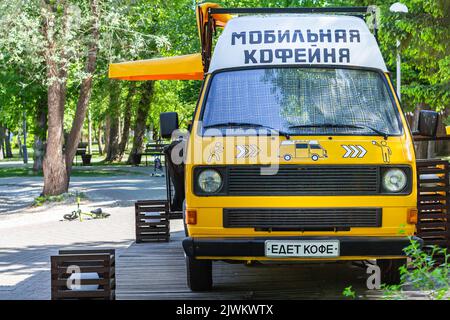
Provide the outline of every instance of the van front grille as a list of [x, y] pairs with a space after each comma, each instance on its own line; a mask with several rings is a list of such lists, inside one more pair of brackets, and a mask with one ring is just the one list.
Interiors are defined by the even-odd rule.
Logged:
[[275, 175], [264, 175], [261, 166], [229, 166], [227, 169], [228, 180], [226, 186], [228, 195], [329, 195], [369, 195], [379, 193], [379, 168], [375, 166], [318, 166], [320, 165], [311, 166], [281, 165]]
[[314, 230], [333, 229], [357, 227], [381, 227], [382, 216], [382, 212], [381, 208], [225, 208], [223, 211], [223, 226], [226, 228], [249, 228], [279, 230]]

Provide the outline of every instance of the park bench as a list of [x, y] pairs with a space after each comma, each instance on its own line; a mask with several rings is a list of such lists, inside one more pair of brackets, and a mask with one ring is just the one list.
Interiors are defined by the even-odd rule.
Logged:
[[[146, 144], [144, 152], [143, 152], [139, 155], [144, 156], [145, 156], [145, 164], [147, 167], [148, 163], [148, 156], [150, 156], [154, 157], [154, 160], [159, 159], [160, 161], [163, 154], [163, 151], [166, 144], [163, 143], [158, 141], [159, 142], [153, 143], [148, 143]], [[156, 160], [155, 163], [156, 165]], [[155, 169], [156, 171], [156, 166]]]
[[[75, 163], [73, 164], [77, 165], [79, 163], [78, 158], [80, 155], [82, 162], [80, 162], [84, 165], [86, 161], [85, 159], [86, 157], [90, 156], [87, 152], [88, 143], [86, 142], [80, 142], [77, 148], [74, 160]], [[86, 162], [89, 162], [90, 164], [90, 158], [89, 161]]]

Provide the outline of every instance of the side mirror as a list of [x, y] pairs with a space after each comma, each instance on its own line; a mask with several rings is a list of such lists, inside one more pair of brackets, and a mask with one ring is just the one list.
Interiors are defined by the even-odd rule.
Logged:
[[170, 139], [172, 135], [173, 132], [179, 128], [178, 121], [178, 114], [175, 112], [167, 112], [163, 113], [160, 113], [160, 129], [161, 137], [165, 139]]
[[419, 114], [418, 131], [417, 133], [422, 136], [435, 137], [437, 132], [439, 114], [437, 112], [433, 111], [425, 110], [421, 110]]

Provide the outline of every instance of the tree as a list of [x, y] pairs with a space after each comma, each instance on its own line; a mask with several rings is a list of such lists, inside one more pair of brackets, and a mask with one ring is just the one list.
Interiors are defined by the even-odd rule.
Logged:
[[33, 150], [34, 148], [33, 159], [33, 170], [37, 172], [42, 170], [43, 166], [43, 161], [45, 153], [46, 140], [47, 132], [47, 96], [43, 93], [40, 98], [36, 105], [35, 118], [34, 139]]
[[[8, 86], [4, 96], [0, 90], [0, 98], [5, 97], [10, 101], [12, 96], [18, 97], [8, 104], [14, 109], [14, 105], [20, 104], [21, 108], [30, 108], [34, 111], [26, 114], [33, 123], [38, 117], [38, 96], [33, 99], [23, 98], [27, 91], [23, 89], [33, 84], [44, 85], [46, 89], [48, 119], [47, 141], [45, 157], [43, 162], [44, 176], [44, 185], [43, 194], [48, 195], [60, 194], [67, 191], [74, 156], [78, 145], [92, 92], [92, 85], [96, 70], [105, 78], [108, 62], [120, 56], [110, 49], [114, 43], [117, 47], [125, 44], [122, 49], [126, 48], [130, 55], [134, 56], [149, 46], [151, 42], [153, 47], [165, 42], [161, 38], [133, 31], [133, 10], [139, 9], [141, 4], [148, 4], [144, 0], [133, 2], [122, 0], [34, 0], [30, 1], [13, 0], [0, 3], [0, 35], [1, 60], [7, 63], [8, 67], [6, 78], [13, 79], [15, 74], [21, 75], [18, 83], [25, 84], [12, 93], [16, 85]], [[0, 119], [8, 114], [2, 106]], [[23, 112], [17, 112], [20, 120]], [[27, 105], [32, 100], [37, 104]], [[15, 72], [18, 68], [22, 72]], [[3, 69], [0, 76], [4, 75]]]
[[109, 122], [108, 145], [106, 155], [106, 161], [111, 162], [118, 160], [119, 153], [120, 131], [119, 133], [120, 110], [120, 101], [121, 89], [119, 81], [115, 80], [111, 80], [109, 92], [110, 92], [109, 105], [107, 118]]
[[133, 99], [136, 93], [136, 82], [130, 82], [128, 89], [127, 97], [125, 101], [123, 113], [124, 113], [124, 123], [121, 137], [119, 147], [118, 160], [121, 161], [124, 155], [128, 142], [131, 125], [131, 120], [133, 112], [134, 107], [134, 103]]
[[43, 25], [42, 32], [45, 43], [44, 54], [47, 72], [48, 86], [48, 129], [47, 148], [43, 163], [44, 177], [43, 195], [57, 195], [68, 191], [69, 179], [72, 167], [72, 162], [75, 155], [80, 138], [81, 131], [91, 93], [93, 71], [94, 73], [97, 55], [99, 35], [100, 11], [98, 0], [89, 0], [91, 38], [89, 42], [85, 66], [85, 74], [82, 80], [75, 114], [70, 132], [64, 148], [64, 113], [66, 98], [66, 89], [70, 55], [68, 44], [74, 37], [71, 25], [73, 15], [67, 1], [42, 1], [42, 13]]
[[136, 115], [136, 119], [134, 129], [134, 135], [132, 147], [128, 158], [127, 163], [135, 165], [137, 162], [136, 156], [143, 151], [144, 143], [144, 137], [146, 128], [146, 124], [147, 120], [150, 110], [150, 105], [152, 100], [154, 88], [154, 81], [147, 81], [143, 82], [139, 88], [140, 92], [140, 100], [137, 107]]
[[5, 129], [0, 123], [0, 160], [3, 160], [5, 157], [6, 156], [4, 147], [5, 145], [5, 137], [6, 139], [5, 133]]

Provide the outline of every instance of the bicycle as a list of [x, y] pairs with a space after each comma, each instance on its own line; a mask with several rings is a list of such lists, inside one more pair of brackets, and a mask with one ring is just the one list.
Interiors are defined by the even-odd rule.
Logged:
[[89, 212], [90, 213], [84, 212], [83, 213], [80, 207], [80, 198], [78, 195], [76, 198], [77, 206], [77, 210], [73, 210], [71, 214], [65, 214], [63, 217], [65, 220], [72, 221], [78, 218], [80, 222], [84, 221], [82, 217], [83, 215], [91, 217], [93, 219], [102, 219], [106, 218], [110, 216], [110, 214], [103, 212], [101, 208], [98, 208]]

